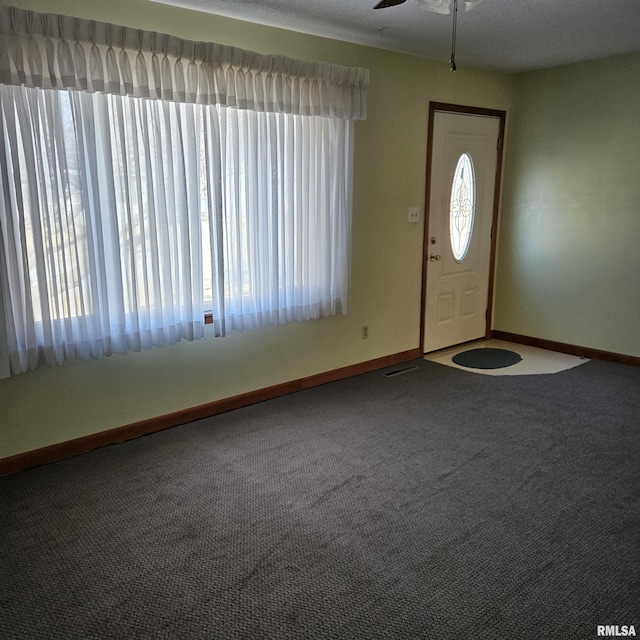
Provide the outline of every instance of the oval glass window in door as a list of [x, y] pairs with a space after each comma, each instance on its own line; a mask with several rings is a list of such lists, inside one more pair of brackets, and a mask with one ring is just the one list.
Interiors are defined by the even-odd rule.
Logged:
[[451, 246], [454, 257], [457, 262], [463, 261], [469, 249], [473, 232], [476, 200], [475, 181], [475, 174], [471, 157], [467, 153], [463, 153], [460, 157], [457, 164], [453, 179], [451, 191], [449, 220], [450, 224], [450, 236]]

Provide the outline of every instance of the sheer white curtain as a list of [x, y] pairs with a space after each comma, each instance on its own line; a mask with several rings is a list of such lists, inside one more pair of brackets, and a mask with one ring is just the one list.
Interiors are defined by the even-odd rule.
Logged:
[[214, 320], [222, 331], [249, 329], [347, 312], [351, 209], [351, 122], [342, 119], [244, 111], [228, 109], [217, 109], [217, 121], [211, 129], [219, 127], [221, 163], [224, 168], [220, 208], [222, 214], [213, 218], [222, 222], [222, 251], [226, 259], [222, 296], [212, 304]]
[[68, 359], [93, 357], [202, 337], [205, 310], [212, 312], [216, 334], [347, 311], [353, 121], [365, 117], [366, 71], [319, 63], [307, 63], [94, 22], [0, 7], [0, 262], [0, 377]]
[[12, 370], [24, 371], [42, 362], [53, 366], [68, 359], [96, 357], [196, 338], [203, 334], [201, 223], [197, 216], [200, 195], [196, 185], [184, 176], [198, 167], [195, 127], [187, 105], [136, 100], [121, 96], [0, 85], [1, 122], [0, 142], [9, 161], [0, 177], [4, 201], [0, 214], [7, 295], [3, 295], [8, 327], [7, 340]]

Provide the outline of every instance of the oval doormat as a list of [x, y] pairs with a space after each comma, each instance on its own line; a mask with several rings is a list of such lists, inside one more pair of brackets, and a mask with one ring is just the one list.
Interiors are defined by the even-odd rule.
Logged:
[[513, 365], [522, 360], [519, 354], [509, 350], [494, 348], [476, 348], [459, 353], [452, 358], [453, 362], [461, 366], [478, 369], [494, 369], [507, 367]]

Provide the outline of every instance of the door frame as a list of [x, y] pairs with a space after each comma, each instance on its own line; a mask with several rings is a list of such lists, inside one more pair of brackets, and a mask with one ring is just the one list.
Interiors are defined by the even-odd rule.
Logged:
[[433, 136], [435, 113], [440, 112], [493, 117], [499, 119], [499, 132], [495, 179], [491, 228], [491, 241], [487, 308], [485, 330], [485, 338], [490, 338], [493, 312], [493, 303], [498, 214], [499, 210], [506, 117], [506, 111], [430, 101], [429, 107], [427, 155], [426, 164], [425, 201], [423, 246], [420, 324], [420, 352], [424, 355], [425, 315], [429, 246], [428, 242], [429, 236], [431, 181], [431, 173], [433, 158]]

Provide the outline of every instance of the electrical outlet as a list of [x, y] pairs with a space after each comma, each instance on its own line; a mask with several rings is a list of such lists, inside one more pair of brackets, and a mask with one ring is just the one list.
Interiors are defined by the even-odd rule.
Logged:
[[364, 339], [368, 339], [369, 335], [369, 329], [368, 325], [362, 325], [361, 330], [361, 338]]
[[408, 221], [411, 222], [419, 222], [420, 220], [420, 208], [418, 207], [410, 207], [408, 210]]

